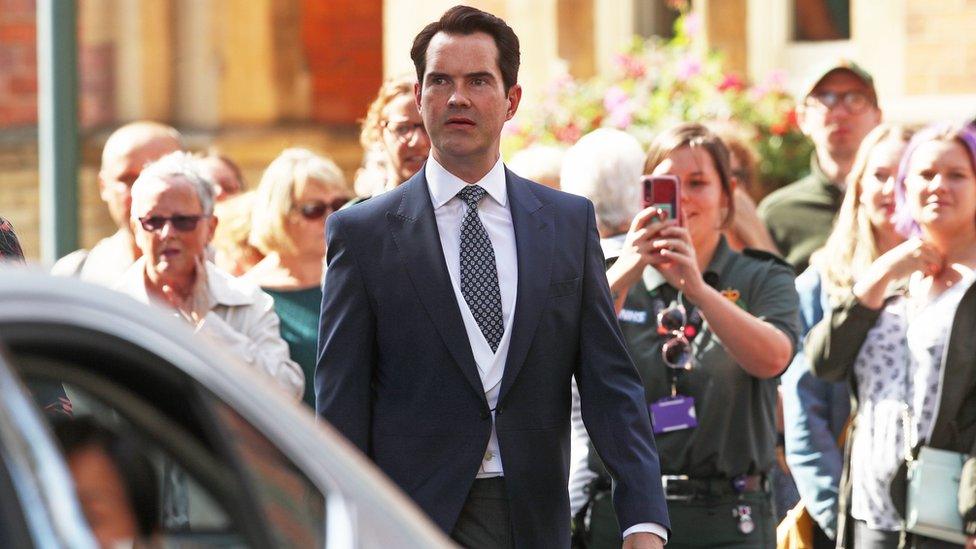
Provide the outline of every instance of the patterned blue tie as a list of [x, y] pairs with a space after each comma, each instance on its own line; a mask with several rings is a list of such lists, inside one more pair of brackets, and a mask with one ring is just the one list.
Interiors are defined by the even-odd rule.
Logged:
[[494, 252], [490, 239], [478, 215], [478, 202], [488, 194], [481, 186], [468, 184], [457, 194], [467, 205], [461, 224], [460, 247], [460, 268], [461, 292], [482, 332], [494, 353], [497, 350], [504, 331], [501, 297]]

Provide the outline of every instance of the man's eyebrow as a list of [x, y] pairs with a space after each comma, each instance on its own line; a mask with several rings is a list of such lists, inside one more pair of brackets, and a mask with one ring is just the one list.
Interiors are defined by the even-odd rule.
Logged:
[[493, 79], [494, 75], [490, 72], [486, 71], [482, 71], [480, 72], [466, 73], [465, 76], [467, 78], [486, 78]]

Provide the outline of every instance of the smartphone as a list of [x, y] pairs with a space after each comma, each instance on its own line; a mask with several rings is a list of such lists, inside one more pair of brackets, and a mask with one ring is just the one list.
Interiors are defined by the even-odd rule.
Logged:
[[642, 177], [642, 208], [655, 207], [667, 212], [668, 219], [676, 219], [681, 221], [680, 204], [680, 178], [673, 175], [661, 175], [655, 176], [647, 175]]

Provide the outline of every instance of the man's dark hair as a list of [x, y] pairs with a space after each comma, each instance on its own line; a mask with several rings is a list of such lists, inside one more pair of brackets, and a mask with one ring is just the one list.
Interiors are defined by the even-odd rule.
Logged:
[[158, 530], [161, 514], [161, 503], [156, 472], [148, 457], [139, 449], [132, 437], [123, 437], [102, 426], [89, 416], [72, 419], [58, 419], [52, 422], [52, 430], [67, 458], [76, 452], [94, 446], [105, 452], [115, 464], [123, 482], [139, 533], [143, 537], [149, 537]]
[[470, 35], [480, 31], [489, 35], [494, 39], [498, 54], [497, 64], [501, 73], [506, 94], [516, 84], [520, 62], [519, 39], [506, 21], [489, 13], [468, 6], [458, 5], [446, 11], [438, 21], [429, 24], [415, 37], [410, 54], [416, 69], [418, 80], [422, 87], [426, 64], [426, 54], [431, 39], [439, 32], [457, 35]]

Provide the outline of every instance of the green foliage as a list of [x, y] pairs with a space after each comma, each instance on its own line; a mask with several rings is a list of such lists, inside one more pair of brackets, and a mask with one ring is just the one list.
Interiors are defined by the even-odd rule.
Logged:
[[777, 72], [758, 83], [749, 84], [737, 75], [723, 72], [721, 56], [718, 52], [700, 52], [693, 39], [700, 30], [700, 19], [696, 13], [690, 12], [679, 17], [675, 25], [676, 36], [669, 40], [635, 38], [629, 47], [615, 56], [612, 75], [579, 81], [567, 75], [554, 80], [536, 105], [523, 104], [518, 115], [506, 125], [502, 145], [504, 156], [536, 143], [569, 146], [585, 134], [600, 127], [611, 127], [628, 131], [646, 146], [659, 131], [683, 121], [731, 121], [744, 128], [760, 158], [759, 173], [762, 194], [794, 180], [808, 170], [812, 147], [796, 126], [795, 100], [784, 90], [785, 74]]

